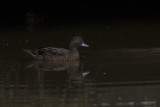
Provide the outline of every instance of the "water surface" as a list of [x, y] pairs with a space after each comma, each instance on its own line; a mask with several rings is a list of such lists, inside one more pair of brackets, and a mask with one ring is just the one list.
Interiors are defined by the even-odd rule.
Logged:
[[[86, 107], [128, 107], [132, 106], [137, 107], [158, 107], [160, 100], [159, 96], [160, 92], [160, 78], [159, 74], [160, 68], [160, 45], [158, 41], [159, 27], [153, 23], [146, 24], [142, 23], [138, 26], [130, 21], [131, 25], [123, 24], [115, 24], [110, 22], [110, 23], [93, 24], [65, 25], [40, 27], [29, 30], [26, 26], [5, 28], [1, 29], [0, 46], [1, 51], [0, 54], [0, 103], [2, 107], [24, 107], [28, 106], [33, 107]], [[90, 45], [90, 48], [80, 48], [81, 59], [77, 61], [70, 61], [61, 63], [47, 62], [30, 61], [22, 50], [25, 48], [33, 49], [39, 47], [50, 46], [67, 48], [69, 40], [74, 36], [79, 36], [79, 35], [83, 37], [85, 42]]]

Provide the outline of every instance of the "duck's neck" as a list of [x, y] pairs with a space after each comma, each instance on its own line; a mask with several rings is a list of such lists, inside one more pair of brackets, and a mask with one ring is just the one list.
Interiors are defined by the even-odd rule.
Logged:
[[69, 51], [72, 53], [77, 53], [78, 51], [78, 49], [76, 48], [69, 48]]
[[72, 52], [78, 52], [78, 48], [72, 44], [70, 44], [69, 47], [69, 51]]
[[77, 47], [69, 47], [69, 51], [71, 56], [73, 57], [71, 58], [78, 59], [79, 59], [79, 53]]
[[70, 55], [69, 53], [71, 59], [79, 59], [79, 53], [77, 48], [75, 49], [70, 49], [69, 51]]

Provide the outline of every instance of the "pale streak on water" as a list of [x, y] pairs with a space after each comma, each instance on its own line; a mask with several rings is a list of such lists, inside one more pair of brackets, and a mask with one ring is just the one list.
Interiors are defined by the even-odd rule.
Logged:
[[[45, 36], [41, 37], [35, 44], [35, 38], [28, 36], [20, 37], [20, 33], [18, 38], [10, 39], [5, 38], [1, 38], [1, 45], [0, 47], [2, 51], [0, 54], [0, 103], [1, 107], [58, 107], [160, 107], [160, 78], [159, 74], [160, 68], [160, 48], [102, 48], [91, 48], [96, 44], [88, 44], [92, 47], [88, 49], [80, 49], [81, 53], [81, 57], [80, 61], [74, 61], [61, 63], [45, 62], [30, 61], [26, 58], [25, 54], [21, 51], [24, 47], [33, 49], [40, 44], [58, 45], [61, 46], [59, 42], [44, 41], [42, 40], [50, 40]], [[62, 40], [62, 46], [66, 45], [69, 39], [67, 40]], [[89, 42], [91, 36], [85, 38], [87, 38]], [[65, 30], [63, 33], [65, 34]], [[57, 36], [58, 40], [60, 40]]]

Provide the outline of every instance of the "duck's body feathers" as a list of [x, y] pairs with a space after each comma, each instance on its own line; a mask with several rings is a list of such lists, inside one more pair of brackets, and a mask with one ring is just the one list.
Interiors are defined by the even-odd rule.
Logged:
[[44, 48], [40, 48], [33, 50], [34, 51], [28, 49], [24, 49], [25, 52], [31, 55], [32, 58], [37, 60], [52, 61], [60, 61], [69, 60], [78, 59], [79, 57], [79, 53], [77, 52], [72, 52], [74, 53], [71, 52], [67, 49], [61, 48], [48, 47]]
[[40, 48], [36, 49], [34, 53], [36, 53], [40, 55], [48, 55], [46, 54], [54, 55], [61, 56], [69, 54], [69, 50], [62, 48], [46, 47], [44, 48]]
[[54, 61], [56, 62], [59, 61], [72, 60], [79, 59], [79, 55], [78, 48], [82, 46], [86, 47], [90, 47], [88, 45], [84, 43], [83, 39], [80, 37], [73, 37], [69, 45], [69, 49], [59, 48], [49, 47], [39, 48], [34, 50], [24, 49], [22, 49], [34, 59], [39, 60]]

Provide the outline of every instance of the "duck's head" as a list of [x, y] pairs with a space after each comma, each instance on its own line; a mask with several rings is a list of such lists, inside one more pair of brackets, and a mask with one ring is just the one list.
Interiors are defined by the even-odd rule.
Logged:
[[69, 45], [69, 49], [72, 50], [77, 50], [78, 47], [89, 47], [89, 45], [85, 44], [82, 38], [80, 37], [73, 37], [71, 40], [71, 41]]

